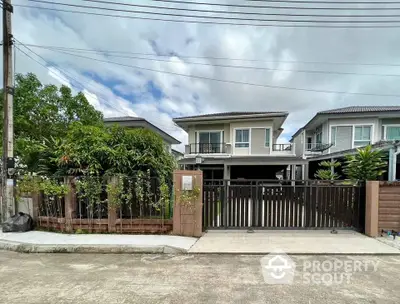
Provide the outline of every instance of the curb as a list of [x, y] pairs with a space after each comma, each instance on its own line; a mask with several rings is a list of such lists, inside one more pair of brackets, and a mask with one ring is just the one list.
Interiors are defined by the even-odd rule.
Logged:
[[0, 250], [5, 250], [23, 253], [90, 253], [113, 254], [123, 253], [128, 254], [136, 254], [140, 253], [147, 254], [163, 253], [170, 254], [186, 254], [188, 251], [184, 249], [166, 245], [154, 246], [141, 246], [119, 245], [48, 245], [44, 245], [25, 243], [6, 241], [0, 241]]
[[[285, 252], [286, 255], [291, 256], [400, 256], [400, 250], [398, 253], [394, 252], [390, 253], [389, 252], [377, 253], [358, 253], [354, 252], [346, 253], [340, 253], [336, 252], [332, 253], [326, 252], [322, 253], [298, 252]], [[187, 253], [195, 255], [239, 255], [258, 256], [262, 256], [270, 254], [277, 254], [277, 252], [193, 252], [189, 250]]]

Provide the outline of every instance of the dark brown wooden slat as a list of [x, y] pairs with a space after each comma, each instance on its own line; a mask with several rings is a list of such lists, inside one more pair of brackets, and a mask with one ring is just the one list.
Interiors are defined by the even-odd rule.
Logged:
[[284, 192], [283, 193], [283, 201], [285, 205], [285, 227], [291, 227], [290, 222], [290, 215], [289, 213], [290, 209], [289, 204], [290, 206], [290, 201], [288, 197], [288, 193], [287, 188], [283, 188]]
[[291, 192], [292, 192], [293, 201], [294, 209], [294, 225], [297, 229], [299, 227], [298, 214], [299, 216], [298, 209], [298, 199], [297, 195], [296, 188], [292, 188]]
[[298, 193], [299, 203], [299, 227], [303, 228], [304, 226], [305, 228], [304, 208], [304, 197], [305, 193], [304, 192], [304, 188], [300, 186], [297, 186], [296, 188]]

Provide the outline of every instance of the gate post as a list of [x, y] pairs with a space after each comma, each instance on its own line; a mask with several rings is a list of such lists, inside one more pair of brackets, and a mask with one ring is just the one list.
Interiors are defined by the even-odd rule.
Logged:
[[[174, 191], [174, 198], [173, 225], [173, 234], [187, 236], [201, 237], [202, 233], [202, 216], [203, 194], [203, 172], [199, 170], [194, 171], [184, 170], [176, 170], [173, 175], [174, 185], [173, 187]], [[189, 205], [181, 199], [183, 191], [190, 192], [197, 189], [199, 191], [199, 195], [192, 200]]]
[[365, 234], [372, 237], [375, 237], [379, 235], [378, 226], [378, 219], [379, 197], [379, 181], [366, 181], [366, 199], [365, 204], [366, 202], [365, 219]]
[[76, 218], [76, 195], [75, 178], [73, 177], [67, 177], [64, 179], [64, 183], [68, 186], [68, 191], [65, 197], [65, 228], [66, 232], [73, 232], [73, 219]]

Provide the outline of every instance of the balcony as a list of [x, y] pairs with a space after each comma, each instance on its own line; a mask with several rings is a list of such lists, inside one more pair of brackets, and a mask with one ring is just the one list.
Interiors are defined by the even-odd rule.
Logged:
[[270, 154], [277, 155], [290, 155], [294, 154], [294, 144], [273, 144], [272, 147], [272, 153]]
[[193, 143], [185, 146], [185, 154], [218, 154], [227, 153], [226, 143]]
[[324, 151], [329, 149], [332, 145], [333, 144], [321, 143], [306, 143], [305, 148], [305, 152], [308, 154], [319, 153], [323, 153]]

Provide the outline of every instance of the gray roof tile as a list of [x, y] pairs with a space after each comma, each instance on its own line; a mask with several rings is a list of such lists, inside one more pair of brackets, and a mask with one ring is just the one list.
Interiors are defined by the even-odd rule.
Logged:
[[240, 111], [242, 112], [228, 112], [214, 113], [199, 115], [192, 116], [178, 117], [174, 118], [177, 119], [189, 119], [194, 118], [219, 117], [233, 116], [252, 115], [261, 115], [265, 114], [266, 115], [270, 114], [285, 115], [288, 113], [286, 112], [281, 112], [277, 111], [269, 112], [265, 112], [260, 111], [252, 112]]
[[336, 114], [357, 113], [377, 112], [381, 112], [400, 111], [400, 106], [349, 106], [351, 107], [346, 107], [334, 109], [319, 112], [316, 114]]

